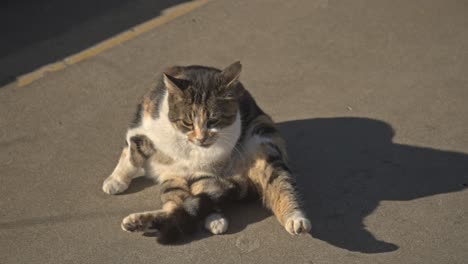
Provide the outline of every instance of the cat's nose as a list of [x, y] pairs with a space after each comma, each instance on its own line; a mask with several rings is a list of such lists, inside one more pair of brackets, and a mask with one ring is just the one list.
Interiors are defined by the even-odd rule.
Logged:
[[201, 145], [203, 145], [205, 142], [207, 138], [206, 135], [201, 135], [203, 136], [198, 136], [195, 138], [197, 142]]

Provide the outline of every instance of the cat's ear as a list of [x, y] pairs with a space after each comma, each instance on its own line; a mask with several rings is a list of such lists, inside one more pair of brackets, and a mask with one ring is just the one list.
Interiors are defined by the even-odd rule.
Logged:
[[164, 83], [169, 93], [171, 93], [175, 95], [182, 96], [185, 89], [187, 89], [190, 84], [189, 80], [178, 79], [172, 76], [165, 73], [163, 73], [163, 75]]
[[226, 86], [227, 87], [231, 85], [237, 81], [239, 77], [241, 72], [242, 66], [239, 61], [238, 61], [234, 63], [225, 68], [221, 73], [223, 78], [224, 83]]

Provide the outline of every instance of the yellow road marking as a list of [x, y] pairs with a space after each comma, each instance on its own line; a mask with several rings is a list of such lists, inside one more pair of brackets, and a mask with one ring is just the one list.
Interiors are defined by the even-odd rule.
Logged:
[[95, 45], [74, 55], [72, 55], [60, 61], [46, 65], [32, 72], [17, 77], [17, 85], [20, 87], [26, 86], [36, 80], [41, 78], [47, 74], [47, 73], [62, 70], [68, 66], [92, 57], [115, 46], [132, 39], [148, 31], [166, 23], [191, 11], [208, 3], [211, 0], [197, 0], [191, 2], [179, 5], [165, 10], [161, 16], [155, 18], [145, 22], [106, 40]]

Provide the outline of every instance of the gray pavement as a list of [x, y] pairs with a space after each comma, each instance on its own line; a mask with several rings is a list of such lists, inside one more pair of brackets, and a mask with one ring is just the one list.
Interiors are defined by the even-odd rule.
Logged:
[[[466, 103], [468, 99], [468, 5], [460, 1], [307, 1], [237, 1], [217, 0], [173, 21], [90, 59], [51, 74], [25, 87], [16, 87], [15, 83], [0, 88], [0, 263], [391, 263], [465, 263], [468, 256], [468, 108]], [[127, 214], [159, 207], [158, 188], [145, 180], [138, 180], [125, 195], [109, 196], [101, 192], [101, 184], [116, 163], [126, 128], [138, 99], [156, 80], [156, 73], [171, 64], [201, 64], [221, 67], [240, 59], [244, 68], [241, 79], [263, 108], [277, 121], [288, 142], [292, 162], [313, 228], [310, 236], [293, 237], [287, 234], [271, 215], [257, 204], [235, 206], [227, 212], [232, 224], [227, 235], [211, 236], [204, 231], [176, 246], [159, 246], [153, 238], [120, 231], [120, 221]]]
[[12, 81], [19, 75], [28, 73], [43, 65], [51, 63], [81, 51], [96, 43], [100, 42], [131, 28], [136, 25], [161, 14], [163, 10], [175, 5], [186, 2], [187, 0], [91, 0], [70, 1], [56, 0], [2, 0], [0, 4], [0, 30], [2, 34], [0, 44], [0, 86]]

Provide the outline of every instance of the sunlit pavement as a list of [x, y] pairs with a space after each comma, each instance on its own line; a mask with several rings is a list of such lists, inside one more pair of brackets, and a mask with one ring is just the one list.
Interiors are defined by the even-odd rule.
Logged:
[[[28, 84], [15, 81], [0, 88], [0, 263], [370, 263], [466, 263], [468, 239], [468, 106], [468, 52], [468, 6], [458, 1], [267, 1], [232, 1], [216, 0], [208, 3], [119, 44], [38, 78]], [[110, 196], [101, 192], [101, 185], [117, 161], [127, 125], [138, 99], [154, 84], [160, 71], [171, 64], [198, 64], [223, 67], [237, 60], [243, 63], [242, 81], [257, 99], [262, 108], [276, 120], [288, 142], [291, 161], [313, 228], [310, 235], [292, 238], [260, 204], [235, 206], [227, 212], [230, 222], [228, 234], [213, 237], [204, 231], [173, 246], [159, 246], [154, 238], [123, 232], [120, 228], [121, 219], [130, 213], [159, 208], [158, 187], [140, 179], [124, 195]]]

